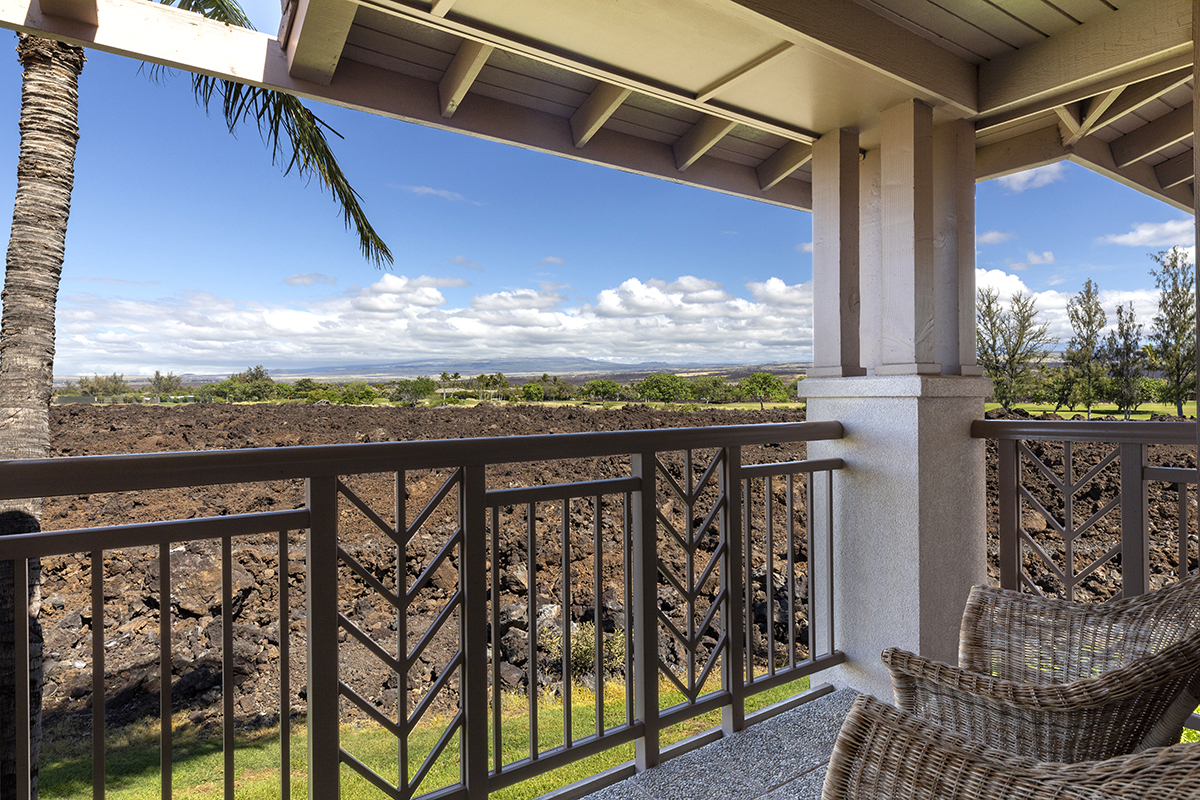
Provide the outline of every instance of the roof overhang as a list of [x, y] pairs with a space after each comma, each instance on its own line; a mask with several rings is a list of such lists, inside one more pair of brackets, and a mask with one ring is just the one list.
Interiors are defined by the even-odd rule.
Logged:
[[917, 2], [830, 0], [576, 0], [570, 3], [512, 0], [288, 0], [279, 36], [234, 28], [146, 0], [0, 0], [0, 25], [155, 63], [278, 90], [315, 100], [794, 208], [811, 209], [811, 142], [837, 127], [857, 128], [863, 149], [878, 145], [881, 111], [915, 96], [934, 106], [935, 120], [968, 119], [976, 123], [979, 180], [1061, 160], [1073, 160], [1183, 209], [1192, 210], [1192, 3], [1187, 0], [1132, 0], [1114, 11], [1096, 2], [1090, 12], [1022, 19], [980, 16], [969, 30]]

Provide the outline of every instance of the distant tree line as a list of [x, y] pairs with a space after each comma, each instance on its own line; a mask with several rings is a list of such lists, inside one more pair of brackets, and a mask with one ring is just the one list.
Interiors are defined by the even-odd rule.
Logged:
[[1098, 286], [1090, 279], [1068, 302], [1067, 311], [1072, 333], [1059, 366], [1051, 366], [1050, 356], [1059, 342], [1041, 321], [1032, 296], [1017, 292], [1006, 308], [1000, 303], [996, 289], [979, 289], [977, 301], [977, 349], [979, 362], [994, 385], [993, 399], [1007, 409], [1017, 402], [1030, 401], [1054, 406], [1055, 410], [1083, 408], [1089, 419], [1094, 405], [1112, 402], [1126, 418], [1146, 402], [1172, 404], [1178, 417], [1183, 415], [1183, 404], [1194, 399], [1196, 374], [1196, 291], [1193, 266], [1180, 247], [1150, 255], [1155, 265], [1149, 270], [1159, 291], [1157, 310], [1147, 335], [1135, 314], [1132, 303], [1117, 305], [1112, 323], [1100, 303]]
[[323, 383], [305, 377], [292, 383], [274, 381], [260, 364], [219, 382], [187, 387], [172, 373], [164, 375], [157, 371], [144, 388], [132, 388], [122, 375], [84, 377], [68, 383], [59, 391], [59, 395], [89, 395], [115, 402], [166, 402], [181, 395], [197, 396], [227, 402], [321, 402], [357, 405], [385, 402], [405, 404], [455, 404], [470, 400], [525, 402], [564, 401], [694, 403], [725, 403], [741, 401], [776, 402], [788, 400], [789, 394], [782, 378], [762, 371], [731, 382], [722, 376], [704, 375], [689, 378], [664, 372], [625, 384], [609, 379], [594, 379], [579, 385], [560, 377], [546, 374], [518, 385], [499, 372], [470, 377], [442, 372], [440, 378], [423, 377], [372, 383], [359, 381], [342, 384]]

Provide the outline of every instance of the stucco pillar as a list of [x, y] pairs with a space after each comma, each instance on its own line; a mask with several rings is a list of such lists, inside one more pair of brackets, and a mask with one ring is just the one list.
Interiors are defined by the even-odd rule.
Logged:
[[[897, 646], [951, 663], [956, 662], [959, 624], [969, 587], [986, 579], [986, 543], [984, 441], [970, 438], [970, 424], [981, 416], [991, 383], [983, 378], [907, 375], [879, 377], [810, 379], [801, 382], [800, 390], [808, 399], [808, 420], [840, 420], [846, 432], [842, 440], [809, 443], [809, 458], [842, 458], [846, 467], [833, 475], [832, 510], [834, 646], [848, 655], [847, 663], [832, 670], [832, 681], [891, 700], [890, 680], [878, 657], [882, 648]], [[825, 488], [819, 487], [813, 508], [815, 564], [824, 563], [825, 552], [816, 544], [825, 540]], [[814, 569], [816, 599], [828, 596], [821, 572]], [[815, 620], [826, 618], [820, 605], [812, 611]], [[827, 644], [818, 638], [815, 652], [822, 652]]]
[[[844, 440], [810, 443], [809, 458], [843, 458], [846, 467], [834, 474], [831, 508], [823, 485], [814, 494], [814, 565], [826, 564], [821, 542], [832, 541], [832, 595], [821, 570], [814, 568], [815, 621], [826, 618], [825, 598], [832, 596], [833, 646], [847, 654], [847, 663], [832, 670], [833, 681], [891, 700], [890, 679], [878, 656], [882, 649], [896, 645], [943, 661], [956, 662], [959, 624], [969, 587], [986, 579], [986, 498], [984, 442], [970, 438], [970, 424], [981, 416], [991, 382], [977, 376], [974, 331], [974, 139], [970, 123], [956, 120], [934, 125], [931, 107], [914, 99], [882, 113], [880, 147], [865, 153], [856, 172], [833, 143], [847, 131], [823, 137], [814, 148], [814, 231], [843, 247], [814, 262], [814, 286], [824, 279], [823, 324], [814, 331], [844, 331], [850, 307], [859, 315], [859, 358], [838, 348], [815, 346], [824, 357], [798, 389], [808, 400], [808, 420], [840, 420], [845, 430]], [[858, 180], [857, 215], [832, 201], [850, 196], [847, 184]], [[846, 279], [835, 258], [859, 260], [859, 282]], [[829, 287], [858, 289], [859, 298], [829, 298]], [[818, 623], [814, 652], [823, 652], [828, 644]], [[859, 377], [845, 368], [863, 367], [867, 376]], [[824, 539], [827, 518], [832, 520], [831, 539]], [[857, 234], [857, 253], [845, 243]], [[842, 319], [827, 319], [836, 308]]]

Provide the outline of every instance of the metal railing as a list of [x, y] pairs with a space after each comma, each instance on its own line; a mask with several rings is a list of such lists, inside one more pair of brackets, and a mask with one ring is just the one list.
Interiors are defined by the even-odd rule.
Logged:
[[[1171, 483], [1176, 494], [1177, 575], [1181, 578], [1188, 574], [1190, 540], [1196, 530], [1189, 523], [1188, 486], [1197, 484], [1197, 470], [1150, 464], [1149, 446], [1160, 445], [1195, 448], [1195, 424], [1184, 422], [1152, 422], [980, 420], [972, 424], [972, 436], [996, 440], [998, 451], [997, 498], [998, 502], [999, 580], [1001, 587], [1043, 592], [1029, 570], [1030, 564], [1044, 570], [1065, 597], [1075, 597], [1078, 590], [1102, 568], [1120, 568], [1120, 588], [1112, 597], [1132, 597], [1150, 590], [1152, 533], [1149, 492], [1152, 482]], [[1026, 528], [1026, 509], [1056, 535], [1052, 550]], [[1075, 465], [1081, 447], [1100, 451], [1088, 453], [1088, 468], [1082, 471]], [[1114, 531], [1113, 516], [1119, 516], [1119, 529]], [[1042, 482], [1040, 489], [1031, 486], [1032, 478]]]
[[[839, 422], [766, 425], [0, 462], [0, 500], [301, 479], [305, 485], [305, 505], [289, 510], [0, 537], [0, 561], [13, 561], [16, 586], [26, 582], [29, 558], [91, 553], [93, 797], [105, 796], [105, 552], [121, 548], [157, 548], [162, 797], [172, 796], [172, 544], [215, 539], [221, 547], [221, 674], [225, 797], [233, 798], [235, 737], [234, 542], [270, 534], [278, 552], [279, 697], [281, 798], [290, 796], [290, 711], [295, 693], [290, 649], [289, 541], [304, 540], [306, 649], [301, 654], [306, 686], [308, 796], [335, 798], [346, 775], [364, 780], [389, 797], [478, 797], [618, 745], [634, 743], [634, 760], [559, 793], [579, 796], [829, 690], [825, 686], [749, 715], [747, 698], [844, 661], [833, 645], [831, 518], [806, 520], [816, 490], [831, 494], [840, 459], [743, 465], [741, 448], [841, 438]], [[339, 728], [352, 713], [396, 736], [395, 764], [381, 769], [343, 748]], [[532, 486], [493, 486], [506, 464], [568, 461], [600, 475], [594, 479]], [[722, 726], [665, 749], [660, 734], [666, 727], [720, 709]], [[549, 741], [538, 732], [539, 696], [549, 690], [561, 696], [562, 741]], [[29, 682], [28, 596], [17, 591], [17, 686]], [[396, 689], [392, 712], [356, 680], [365, 674], [390, 676]], [[16, 718], [19, 763], [29, 762], [29, 698], [19, 691]], [[594, 692], [594, 720], [576, 719], [573, 676], [583, 674]], [[423, 786], [436, 762], [457, 761], [454, 777], [439, 786]], [[437, 723], [445, 728], [432, 746], [412, 747], [413, 732]], [[624, 691], [624, 719], [611, 721], [605, 691]], [[408, 685], [417, 667], [429, 672], [425, 695], [411, 698]], [[525, 715], [527, 730], [514, 731], [507, 712], [513, 706]], [[659, 687], [668, 686], [682, 699], [666, 708]], [[529, 743], [519, 756], [506, 749], [506, 737]], [[17, 797], [28, 797], [29, 776], [19, 776]], [[523, 586], [525, 604], [501, 602]], [[808, 642], [831, 642], [827, 652], [812, 653]], [[829, 596], [813, 598], [813, 585], [822, 585]]]

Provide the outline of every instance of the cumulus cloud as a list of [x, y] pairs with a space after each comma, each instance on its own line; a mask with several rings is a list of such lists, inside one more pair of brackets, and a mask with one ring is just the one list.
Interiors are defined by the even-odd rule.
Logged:
[[294, 286], [307, 286], [317, 284], [327, 284], [332, 285], [336, 283], [336, 277], [332, 277], [319, 273], [302, 273], [289, 276], [285, 280], [286, 284]]
[[[1064, 349], [1073, 334], [1067, 312], [1067, 304], [1076, 293], [1051, 289], [1040, 292], [1032, 292], [1019, 276], [996, 269], [990, 270], [976, 269], [976, 284], [978, 289], [991, 288], [996, 290], [999, 300], [1006, 305], [1017, 292], [1033, 296], [1041, 321], [1047, 324], [1050, 334], [1059, 340], [1058, 349]], [[1109, 329], [1115, 326], [1116, 305], [1132, 305], [1137, 320], [1148, 329], [1151, 320], [1157, 311], [1157, 293], [1151, 289], [1127, 290], [1099, 290], [1099, 301], [1107, 314]]]
[[805, 242], [796, 245], [797, 252], [806, 253], [813, 253], [813, 242]]
[[1010, 232], [1003, 232], [995, 230], [991, 230], [977, 235], [976, 240], [977, 244], [995, 244], [1007, 241], [1013, 238], [1015, 234]]
[[1020, 271], [1026, 270], [1033, 265], [1040, 265], [1051, 264], [1055, 262], [1055, 257], [1051, 251], [1045, 251], [1041, 253], [1026, 251], [1026, 258], [1024, 262], [1018, 262], [1008, 261], [1008, 267], [1013, 270]]
[[406, 185], [398, 187], [403, 190], [421, 196], [432, 196], [437, 197], [454, 202], [464, 202], [481, 207], [483, 203], [471, 200], [459, 193], [447, 190], [424, 186], [412, 186]]
[[1039, 188], [1063, 179], [1066, 171], [1064, 162], [1057, 162], [1048, 165], [1001, 177], [997, 180], [1001, 186], [1010, 193], [1016, 194], [1030, 189]]
[[1143, 247], [1195, 247], [1195, 222], [1189, 218], [1156, 223], [1136, 223], [1132, 230], [1123, 234], [1115, 234], [1101, 237], [1100, 241], [1104, 243]]
[[467, 351], [481, 358], [539, 354], [550, 356], [582, 356], [619, 362], [648, 360], [742, 362], [811, 359], [811, 283], [792, 285], [777, 277], [731, 289], [716, 281], [685, 275], [672, 280], [629, 278], [584, 300], [568, 297], [563, 286], [547, 283], [536, 289], [517, 288], [475, 295], [468, 303], [451, 305], [441, 290], [468, 284], [459, 278], [385, 274], [372, 284], [306, 302], [260, 303], [194, 291], [152, 301], [133, 301], [82, 294], [64, 297], [60, 303], [57, 368], [61, 374], [104, 373], [146, 374], [158, 370], [222, 373], [252, 363], [286, 366], [380, 362], [458, 356]]

